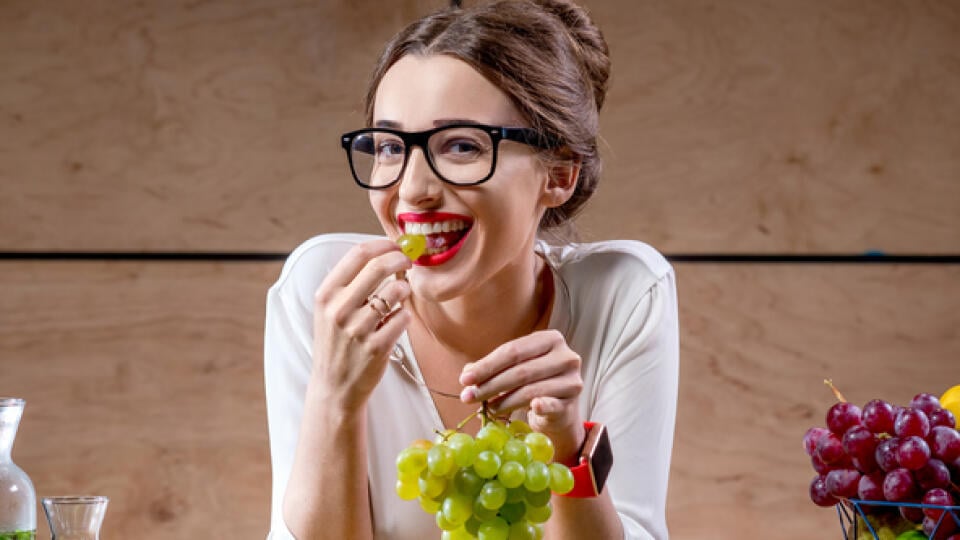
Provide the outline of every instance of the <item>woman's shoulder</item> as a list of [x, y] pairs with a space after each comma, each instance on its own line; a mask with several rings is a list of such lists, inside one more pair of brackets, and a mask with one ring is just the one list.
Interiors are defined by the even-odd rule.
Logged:
[[292, 251], [286, 259], [278, 279], [274, 285], [275, 289], [293, 289], [312, 295], [321, 281], [352, 247], [358, 244], [379, 237], [375, 235], [356, 233], [328, 233], [315, 236], [303, 242]]
[[566, 279], [573, 282], [592, 283], [600, 282], [615, 286], [629, 284], [634, 288], [645, 290], [673, 273], [672, 266], [662, 254], [650, 245], [637, 240], [609, 240], [590, 243], [579, 243], [556, 246], [541, 244], [542, 251], [558, 272]]

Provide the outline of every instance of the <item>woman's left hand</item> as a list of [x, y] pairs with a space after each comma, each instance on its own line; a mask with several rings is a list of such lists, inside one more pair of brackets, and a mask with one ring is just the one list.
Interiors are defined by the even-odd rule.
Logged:
[[584, 384], [580, 373], [581, 357], [567, 345], [563, 335], [555, 330], [541, 330], [505, 343], [483, 358], [466, 366], [460, 376], [460, 383], [466, 386], [460, 397], [465, 403], [488, 401], [488, 405], [499, 415], [508, 413], [518, 408], [529, 407], [528, 422], [533, 429], [549, 436], [554, 443], [556, 462], [574, 463], [585, 435], [583, 424], [577, 405]]

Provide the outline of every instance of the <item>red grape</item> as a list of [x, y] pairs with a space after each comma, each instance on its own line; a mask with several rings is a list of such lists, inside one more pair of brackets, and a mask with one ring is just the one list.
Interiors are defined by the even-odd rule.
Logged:
[[829, 433], [828, 429], [821, 427], [813, 427], [808, 429], [803, 438], [803, 446], [808, 456], [813, 456], [816, 450], [817, 443], [821, 437]]
[[878, 434], [883, 433], [893, 434], [896, 415], [893, 405], [883, 400], [876, 399], [868, 402], [864, 407], [861, 414], [862, 423], [871, 431]]
[[829, 433], [820, 438], [817, 445], [816, 455], [826, 464], [831, 465], [839, 462], [846, 457], [841, 440], [833, 433]]
[[868, 455], [873, 455], [876, 449], [878, 439], [869, 429], [861, 425], [855, 425], [848, 430], [844, 435], [842, 439], [843, 449], [852, 457], [861, 459]]
[[931, 452], [933, 456], [948, 462], [952, 461], [960, 455], [960, 432], [952, 428], [943, 426], [935, 426], [931, 431], [929, 436]]
[[883, 483], [884, 498], [889, 501], [906, 501], [912, 498], [916, 493], [916, 485], [914, 480], [910, 471], [904, 468], [899, 468], [887, 473]]
[[949, 486], [950, 482], [950, 472], [947, 466], [940, 460], [932, 457], [927, 464], [914, 472], [915, 479], [922, 490], [927, 490], [935, 488], [945, 488]]
[[828, 411], [826, 417], [826, 422], [827, 426], [832, 432], [838, 436], [842, 436], [849, 428], [860, 423], [861, 411], [856, 405], [848, 402], [837, 402]]
[[900, 442], [900, 438], [895, 437], [884, 440], [879, 443], [875, 452], [875, 458], [879, 466], [883, 471], [888, 472], [898, 467], [897, 449]]
[[809, 492], [811, 500], [817, 505], [823, 507], [827, 507], [832, 506], [838, 502], [828, 491], [826, 487], [826, 477], [823, 475], [819, 475], [811, 481]]
[[897, 452], [898, 461], [902, 467], [912, 470], [916, 470], [926, 465], [930, 457], [930, 450], [929, 446], [925, 440], [916, 436], [909, 436], [900, 441]]
[[934, 411], [941, 408], [940, 400], [934, 395], [927, 393], [920, 393], [915, 396], [910, 403], [910, 407], [923, 412], [928, 415]]
[[919, 410], [910, 408], [906, 408], [899, 413], [896, 419], [894, 428], [897, 436], [902, 437], [913, 435], [925, 438], [928, 434], [930, 430], [929, 420], [925, 413]]
[[949, 536], [956, 532], [958, 528], [955, 522], [947, 516], [942, 520], [939, 520], [939, 525], [937, 520], [932, 519], [928, 516], [923, 519], [923, 530], [930, 540], [947, 540]]
[[[921, 508], [913, 506], [899, 506], [899, 512], [902, 517], [908, 521], [915, 523], [921, 523], [925, 517]], [[908, 501], [911, 502], [919, 502], [917, 501]]]
[[873, 473], [862, 475], [858, 483], [858, 487], [857, 494], [860, 499], [865, 500], [884, 500], [882, 483], [883, 485], [884, 473], [878, 471]]
[[857, 496], [858, 490], [858, 486], [861, 475], [859, 472], [853, 469], [837, 469], [829, 472], [826, 476], [826, 487], [828, 492], [832, 495], [838, 498], [849, 498]]
[[821, 460], [817, 454], [814, 454], [811, 458], [811, 463], [815, 471], [819, 474], [824, 475], [834, 468]]
[[[954, 503], [954, 499], [946, 490], [939, 488], [935, 488], [926, 492], [921, 501], [925, 505], [952, 506]], [[931, 518], [937, 520], [945, 512], [941, 509], [929, 508], [924, 508], [922, 513]]]
[[942, 426], [954, 429], [956, 425], [956, 417], [949, 409], [940, 409], [933, 412], [928, 416], [932, 430], [933, 426]]

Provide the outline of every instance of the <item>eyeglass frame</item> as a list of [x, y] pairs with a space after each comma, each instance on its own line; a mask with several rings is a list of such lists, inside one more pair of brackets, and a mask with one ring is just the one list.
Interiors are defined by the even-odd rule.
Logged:
[[[356, 184], [365, 189], [380, 190], [391, 188], [400, 181], [409, 162], [410, 155], [414, 147], [419, 146], [432, 172], [443, 182], [459, 187], [475, 186], [485, 182], [493, 176], [496, 170], [499, 144], [503, 139], [521, 143], [542, 150], [554, 149], [561, 146], [555, 141], [532, 128], [494, 126], [477, 123], [451, 123], [432, 129], [415, 132], [408, 132], [390, 128], [366, 128], [345, 133], [341, 137], [341, 145], [346, 153], [353, 178]], [[475, 182], [461, 183], [450, 181], [439, 172], [433, 161], [428, 143], [431, 136], [439, 132], [457, 128], [476, 128], [485, 131], [491, 138], [493, 154], [489, 173], [483, 178]], [[361, 135], [376, 132], [388, 133], [399, 137], [404, 144], [404, 154], [403, 163], [395, 179], [387, 184], [375, 186], [364, 183], [359, 179], [353, 162], [351, 149], [354, 139]]]

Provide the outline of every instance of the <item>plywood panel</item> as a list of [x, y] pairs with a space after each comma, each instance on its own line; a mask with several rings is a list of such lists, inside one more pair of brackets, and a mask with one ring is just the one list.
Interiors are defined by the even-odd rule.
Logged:
[[821, 380], [831, 377], [849, 400], [862, 405], [872, 398], [884, 398], [904, 405], [918, 392], [941, 393], [960, 378], [960, 266], [687, 265], [678, 265], [682, 338], [680, 402], [669, 498], [669, 521], [674, 538], [775, 538], [783, 540], [842, 537], [834, 510], [815, 507], [806, 496], [809, 483], [815, 474], [801, 446], [802, 436], [808, 427], [824, 424], [825, 413], [835, 400]]
[[[269, 521], [270, 475], [262, 369], [262, 332], [265, 290], [280, 271], [277, 264], [4, 263], [0, 265], [0, 395], [23, 396], [28, 402], [14, 450], [14, 460], [31, 476], [40, 496], [85, 493], [107, 495], [111, 500], [103, 530], [103, 538], [265, 538]], [[47, 538], [47, 525], [41, 516], [41, 537]]]
[[[0, 250], [288, 250], [317, 231], [377, 230], [363, 195], [350, 182], [336, 135], [361, 124], [360, 99], [375, 54], [389, 34], [444, 1], [408, 0], [383, 9], [382, 2], [298, 2], [294, 0], [91, 2], [76, 4], [14, 0], [0, 5]], [[807, 2], [773, 0], [656, 2], [624, 0], [584, 0], [609, 37], [614, 61], [612, 88], [603, 118], [607, 177], [581, 222], [586, 238], [641, 237], [669, 252], [858, 252], [869, 249], [908, 253], [956, 253], [960, 248], [960, 4], [950, 0]]]

